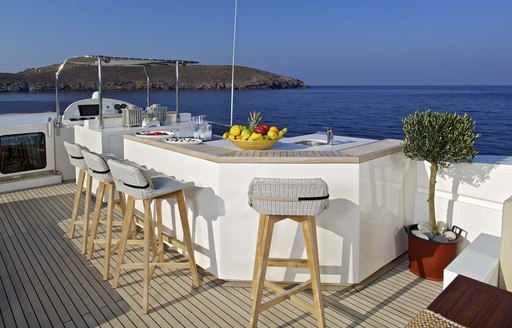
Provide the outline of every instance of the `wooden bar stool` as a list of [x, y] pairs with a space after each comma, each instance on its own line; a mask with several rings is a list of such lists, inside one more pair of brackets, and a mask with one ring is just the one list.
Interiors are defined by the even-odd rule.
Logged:
[[[78, 144], [64, 141], [64, 145], [66, 149], [71, 164], [80, 170], [79, 171], [77, 186], [75, 193], [73, 206], [69, 228], [68, 233], [69, 238], [73, 239], [76, 225], [82, 226], [83, 233], [81, 250], [82, 254], [86, 254], [86, 248], [89, 232], [90, 201], [92, 182], [92, 177], [87, 172], [87, 166], [81, 152], [83, 147]], [[84, 185], [84, 181], [86, 181], [86, 185], [85, 206], [83, 218], [82, 220], [77, 220], [78, 212], [81, 201], [81, 196]]]
[[[138, 167], [110, 159], [106, 162], [110, 168], [117, 190], [128, 196], [126, 206], [118, 254], [112, 286], [116, 288], [118, 284], [121, 268], [143, 268], [143, 291], [142, 308], [144, 313], [148, 313], [148, 292], [151, 278], [156, 267], [170, 268], [172, 269], [189, 267], [192, 275], [192, 287], [199, 288], [199, 283], [188, 219], [186, 205], [183, 190], [191, 183], [184, 183], [166, 176], [144, 176], [144, 172]], [[172, 263], [164, 262], [164, 251], [162, 217], [161, 205], [163, 199], [175, 198], [178, 206], [184, 238], [183, 242], [169, 236], [171, 244], [187, 252], [189, 261], [180, 263]], [[142, 200], [144, 205], [144, 239], [131, 242], [143, 245], [143, 262], [122, 264], [129, 237], [130, 223], [134, 213], [135, 200]], [[156, 237], [151, 211], [151, 204], [154, 200], [156, 204], [156, 212], [157, 232]], [[150, 259], [149, 250], [151, 246], [153, 258]]]
[[[112, 240], [112, 231], [114, 226], [121, 226], [122, 222], [116, 222], [114, 218], [115, 198], [115, 184], [106, 161], [109, 158], [115, 158], [109, 156], [101, 155], [91, 152], [86, 149], [82, 149], [82, 154], [88, 169], [89, 176], [98, 180], [98, 186], [96, 194], [96, 200], [93, 217], [93, 221], [90, 230], [89, 240], [87, 248], [87, 259], [91, 260], [94, 248], [94, 244], [105, 244], [105, 249], [103, 275], [104, 281], [109, 279], [110, 262], [111, 256], [115, 253], [118, 240]], [[100, 220], [100, 214], [103, 202], [105, 191], [107, 192], [107, 213], [106, 220]], [[96, 239], [98, 227], [101, 223], [106, 226], [106, 235], [104, 239]], [[125, 205], [125, 199], [123, 193], [119, 192], [119, 196], [121, 213], [124, 213]], [[132, 219], [131, 231], [134, 235], [136, 232], [135, 221]]]
[[[255, 209], [260, 215], [252, 288], [253, 303], [251, 312], [250, 327], [256, 327], [260, 313], [288, 299], [293, 304], [313, 314], [317, 319], [319, 327], [325, 327], [325, 321], [321, 291], [320, 273], [317, 243], [316, 224], [316, 216], [328, 207], [328, 186], [322, 179], [294, 179], [254, 178], [249, 187], [249, 205]], [[287, 219], [299, 222], [302, 228], [305, 244], [307, 259], [295, 259], [269, 258], [269, 254], [274, 225], [278, 222]], [[289, 290], [285, 290], [276, 284], [265, 279], [267, 266], [280, 267], [309, 268], [310, 279]], [[312, 289], [314, 305], [294, 295], [309, 288]], [[262, 304], [263, 287], [269, 288], [278, 295]]]

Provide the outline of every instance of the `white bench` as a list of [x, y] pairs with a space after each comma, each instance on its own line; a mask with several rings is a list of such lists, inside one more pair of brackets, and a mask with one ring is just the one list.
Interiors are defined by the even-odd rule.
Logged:
[[498, 285], [499, 260], [500, 256], [500, 237], [493, 236], [482, 232], [477, 238], [456, 257], [444, 270], [443, 285], [444, 290], [453, 280], [459, 274], [463, 275], [494, 286]]

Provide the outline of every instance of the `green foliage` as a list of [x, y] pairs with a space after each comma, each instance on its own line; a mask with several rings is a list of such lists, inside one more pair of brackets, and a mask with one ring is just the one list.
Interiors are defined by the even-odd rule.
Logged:
[[403, 129], [405, 136], [403, 147], [404, 155], [411, 159], [421, 158], [427, 161], [431, 164], [430, 171], [428, 205], [429, 205], [429, 224], [431, 229], [435, 234], [436, 228], [436, 219], [434, 202], [435, 196], [435, 187], [438, 168], [444, 168], [448, 166], [452, 163], [461, 162], [472, 162], [478, 151], [474, 147], [475, 140], [481, 135], [473, 133], [475, 123], [466, 113], [462, 116], [455, 113], [440, 113], [427, 110], [425, 111], [417, 111], [413, 114], [403, 119]]
[[403, 128], [405, 136], [403, 151], [408, 158], [422, 158], [428, 162], [437, 164], [441, 168], [449, 166], [450, 163], [459, 162], [472, 162], [477, 153], [474, 146], [475, 140], [481, 135], [473, 133], [475, 123], [466, 113], [462, 116], [455, 113], [440, 113], [428, 110], [424, 111], [417, 111], [413, 114], [403, 119]]

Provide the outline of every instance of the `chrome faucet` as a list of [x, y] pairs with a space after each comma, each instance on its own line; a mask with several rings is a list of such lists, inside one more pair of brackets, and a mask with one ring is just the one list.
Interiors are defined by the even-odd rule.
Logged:
[[327, 128], [327, 133], [326, 131], [327, 139], [327, 141], [326, 139], [328, 145], [332, 145], [333, 143], [334, 135], [333, 128]]

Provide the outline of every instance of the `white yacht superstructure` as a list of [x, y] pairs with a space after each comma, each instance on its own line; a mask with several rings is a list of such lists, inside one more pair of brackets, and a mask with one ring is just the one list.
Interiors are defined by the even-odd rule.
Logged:
[[[0, 116], [0, 193], [38, 186], [58, 183], [64, 180], [74, 179], [75, 174], [73, 168], [69, 164], [66, 153], [62, 145], [64, 140], [73, 142], [77, 134], [87, 137], [85, 130], [75, 131], [75, 126], [90, 128], [99, 131], [104, 137], [106, 145], [103, 149], [100, 143], [97, 147], [100, 152], [107, 151], [122, 156], [122, 135], [145, 129], [170, 129], [159, 124], [152, 127], [144, 127], [139, 116], [136, 124], [123, 124], [123, 110], [127, 114], [130, 109], [137, 108], [140, 116], [144, 113], [142, 108], [152, 108], [150, 102], [150, 77], [146, 68], [153, 66], [176, 66], [176, 107], [174, 111], [164, 112], [168, 119], [163, 119], [163, 125], [170, 125], [179, 123], [181, 119], [185, 122], [191, 115], [179, 112], [179, 66], [199, 63], [196, 61], [153, 59], [118, 57], [99, 55], [71, 57], [64, 61], [56, 73], [56, 112], [29, 114], [8, 114]], [[138, 106], [123, 100], [102, 97], [102, 70], [103, 66], [125, 66], [140, 67], [147, 80], [147, 104]], [[59, 82], [61, 75], [65, 74], [65, 68], [72, 65], [98, 67], [98, 91], [94, 92], [91, 98], [78, 100], [71, 104], [61, 113]], [[115, 128], [114, 132], [103, 128]], [[131, 115], [125, 115], [129, 120]]]

